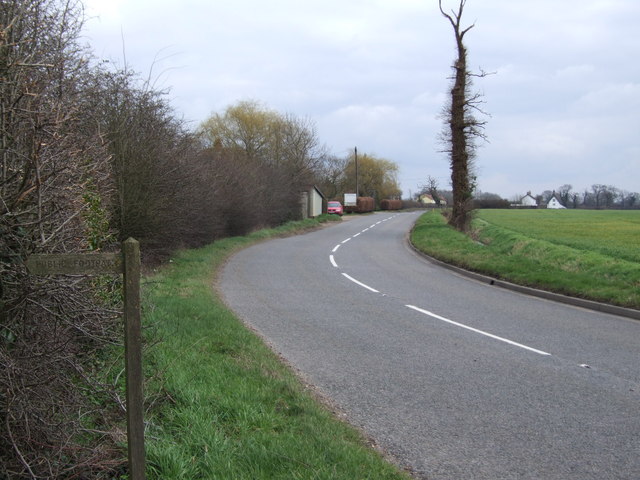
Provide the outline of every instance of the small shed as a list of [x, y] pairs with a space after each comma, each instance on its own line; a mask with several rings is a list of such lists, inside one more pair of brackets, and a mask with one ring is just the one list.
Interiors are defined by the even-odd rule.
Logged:
[[302, 219], [317, 217], [326, 211], [326, 198], [316, 185], [309, 185], [307, 189], [301, 192], [301, 203]]

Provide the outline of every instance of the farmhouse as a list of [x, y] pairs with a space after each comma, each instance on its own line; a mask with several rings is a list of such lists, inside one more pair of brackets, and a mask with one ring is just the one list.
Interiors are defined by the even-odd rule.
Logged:
[[556, 198], [555, 193], [551, 198], [547, 204], [547, 208], [550, 209], [566, 209], [566, 207], [560, 203], [560, 201]]
[[[427, 205], [435, 205], [439, 202], [436, 202], [436, 201], [431, 194], [424, 194], [420, 195], [419, 200], [422, 204]], [[440, 204], [441, 205], [443, 206], [447, 204], [445, 199], [443, 197], [439, 196]]]
[[532, 196], [530, 190], [525, 196], [521, 198], [519, 202], [511, 205], [512, 207], [519, 208], [537, 208], [538, 204], [535, 198]]

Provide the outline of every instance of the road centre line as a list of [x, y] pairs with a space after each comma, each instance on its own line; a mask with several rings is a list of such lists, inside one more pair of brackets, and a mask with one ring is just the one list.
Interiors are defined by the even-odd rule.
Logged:
[[349, 280], [356, 284], [369, 290], [374, 293], [380, 293], [379, 291], [355, 279], [347, 274], [343, 272], [342, 275]]
[[471, 331], [494, 339], [544, 356], [551, 356], [551, 354], [501, 337], [483, 331], [451, 320], [415, 306], [411, 305], [404, 305], [407, 307], [431, 317], [442, 321]]
[[[463, 324], [446, 318], [429, 311], [420, 308], [412, 305], [404, 305], [407, 307], [423, 314], [447, 323], [479, 334], [532, 352], [544, 356], [551, 356], [551, 354], [516, 342]], [[379, 293], [381, 292], [357, 280], [346, 273], [342, 272], [343, 276], [352, 282], [374, 293]], [[332, 251], [334, 254], [341, 245], [367, 231], [382, 222], [381, 221], [342, 241], [341, 244], [336, 245]], [[336, 269], [338, 266], [333, 255], [329, 256], [331, 263]]]

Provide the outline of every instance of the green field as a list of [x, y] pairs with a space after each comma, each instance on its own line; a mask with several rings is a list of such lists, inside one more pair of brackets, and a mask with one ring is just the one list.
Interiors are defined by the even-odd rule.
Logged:
[[640, 309], [640, 211], [532, 210], [481, 210], [476, 212], [471, 236], [465, 236], [447, 226], [443, 217], [437, 212], [425, 214], [418, 221], [412, 235], [413, 244], [425, 253], [455, 265], [516, 283], [569, 295], [636, 309]]
[[640, 210], [630, 211], [594, 210], [479, 210], [476, 219], [526, 235], [533, 238], [582, 250], [596, 252], [618, 259], [640, 262]]

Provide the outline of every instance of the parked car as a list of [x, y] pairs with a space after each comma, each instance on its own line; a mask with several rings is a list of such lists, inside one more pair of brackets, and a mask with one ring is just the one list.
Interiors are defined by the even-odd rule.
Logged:
[[329, 201], [327, 205], [327, 213], [330, 214], [336, 214], [342, 216], [343, 214], [343, 208], [342, 204], [338, 201]]

